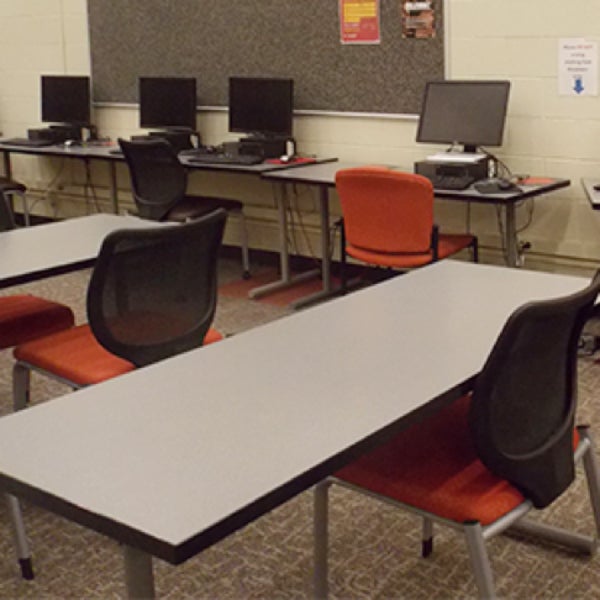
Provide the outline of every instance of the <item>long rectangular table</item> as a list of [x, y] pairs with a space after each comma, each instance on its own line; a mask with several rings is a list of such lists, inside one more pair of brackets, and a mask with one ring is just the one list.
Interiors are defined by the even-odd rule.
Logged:
[[[419, 418], [460, 396], [471, 386], [508, 315], [523, 302], [572, 293], [588, 283], [580, 278], [446, 260], [247, 332], [0, 419], [0, 488], [123, 543], [127, 589], [130, 596], [153, 596], [152, 555], [177, 565], [306, 489]], [[23, 453], [23, 439], [36, 440]]]
[[[48, 156], [82, 160], [86, 165], [95, 160], [107, 163], [109, 170], [109, 189], [113, 213], [119, 214], [118, 190], [116, 164], [124, 162], [124, 156], [113, 152], [118, 148], [114, 145], [75, 145], [67, 147], [61, 144], [41, 147], [18, 146], [0, 141], [0, 151], [3, 155], [5, 175], [11, 177], [12, 171], [11, 154], [24, 154], [38, 156]], [[268, 172], [299, 169], [306, 163], [302, 162], [279, 163], [267, 161], [253, 165], [204, 163], [191, 160], [189, 156], [180, 155], [180, 160], [185, 167], [191, 170], [207, 170], [225, 173], [261, 176]], [[279, 254], [282, 277], [288, 284], [319, 275], [319, 271], [304, 273], [301, 277], [291, 276], [289, 268], [289, 255], [287, 243], [287, 218], [285, 208], [285, 185], [274, 190], [278, 211], [278, 220], [280, 232]], [[277, 284], [254, 289], [250, 293], [250, 297], [257, 297], [278, 287]], [[310, 159], [316, 164], [336, 161], [336, 158], [319, 157]], [[328, 205], [321, 203], [322, 221], [328, 219]], [[323, 267], [328, 270], [328, 263]]]
[[[330, 271], [330, 257], [332, 250], [329, 243], [329, 191], [335, 187], [335, 175], [337, 171], [346, 168], [364, 166], [364, 164], [338, 161], [301, 167], [288, 171], [265, 172], [262, 177], [268, 180], [282, 184], [303, 184], [316, 186], [319, 192], [321, 223], [322, 289], [316, 294], [297, 301], [296, 307], [331, 295], [332, 290]], [[472, 186], [464, 190], [435, 190], [436, 198], [480, 203], [500, 206], [504, 212], [504, 235], [503, 244], [506, 249], [506, 263], [510, 266], [516, 266], [518, 262], [518, 245], [516, 221], [516, 206], [524, 200], [545, 194], [570, 185], [569, 180], [563, 179], [546, 178], [537, 180], [531, 179], [532, 183], [520, 183], [518, 191], [511, 191], [495, 194], [482, 194]], [[285, 270], [282, 265], [282, 276], [280, 280], [255, 292], [255, 295], [267, 293], [286, 287], [295, 283], [290, 275], [288, 266]], [[280, 210], [280, 226], [284, 232], [286, 195], [282, 195], [279, 202]], [[287, 260], [286, 255], [283, 251], [281, 255]], [[282, 239], [282, 246], [287, 242]]]
[[3, 288], [91, 266], [95, 261], [104, 238], [114, 230], [126, 228], [145, 228], [159, 225], [155, 222], [131, 216], [125, 216], [106, 214], [97, 214], [0, 233], [0, 288]]
[[[103, 161], [109, 166], [109, 188], [113, 213], [118, 214], [119, 210], [116, 165], [124, 162], [124, 156], [120, 153], [114, 153], [118, 146], [111, 144], [78, 144], [66, 147], [62, 144], [38, 147], [20, 146], [0, 141], [0, 151], [3, 155], [4, 169], [5, 176], [11, 177], [12, 171], [11, 154], [23, 154], [37, 156], [47, 156], [60, 158], [77, 159], [87, 163], [91, 161]], [[189, 156], [180, 155], [180, 160], [185, 167], [191, 170], [207, 170], [231, 173], [261, 175], [266, 172], [294, 168], [302, 163], [277, 163], [265, 161], [254, 165], [234, 164], [204, 163], [191, 160]], [[315, 162], [336, 160], [332, 158], [314, 158]]]

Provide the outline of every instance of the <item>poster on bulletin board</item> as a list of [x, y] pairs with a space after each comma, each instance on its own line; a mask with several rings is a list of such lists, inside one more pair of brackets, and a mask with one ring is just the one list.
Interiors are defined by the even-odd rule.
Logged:
[[339, 0], [340, 26], [341, 44], [379, 44], [381, 40], [380, 37], [380, 9], [379, 0]]
[[402, 23], [402, 33], [404, 38], [431, 38], [435, 37], [435, 15], [431, 0], [426, 1], [401, 1]]

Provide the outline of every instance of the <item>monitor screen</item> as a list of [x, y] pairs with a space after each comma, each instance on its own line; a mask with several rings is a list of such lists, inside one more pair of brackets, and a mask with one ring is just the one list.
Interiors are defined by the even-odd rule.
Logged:
[[89, 125], [91, 121], [91, 107], [90, 78], [86, 76], [65, 76], [43, 75], [41, 79], [41, 117], [43, 122], [62, 123], [76, 125]]
[[232, 77], [229, 80], [229, 132], [242, 132], [264, 136], [292, 136], [293, 100], [293, 79]]
[[188, 129], [195, 132], [196, 126], [196, 111], [197, 99], [195, 78], [145, 77], [140, 77], [139, 84], [140, 127], [156, 127], [166, 129]]
[[465, 146], [465, 150], [474, 151], [479, 145], [500, 146], [502, 142], [510, 85], [509, 81], [450, 81], [433, 81], [426, 84], [417, 135], [417, 142], [461, 144]]

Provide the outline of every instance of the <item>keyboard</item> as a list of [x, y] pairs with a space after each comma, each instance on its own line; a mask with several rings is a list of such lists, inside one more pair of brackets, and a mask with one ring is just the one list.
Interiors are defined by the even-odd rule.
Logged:
[[432, 183], [435, 189], [446, 190], [464, 190], [474, 183], [475, 179], [470, 176], [442, 175], [433, 175], [428, 177]]
[[27, 138], [10, 138], [8, 139], [2, 139], [1, 142], [3, 144], [15, 146], [28, 147], [44, 147], [54, 145], [54, 141], [39, 139], [35, 140], [31, 140]]
[[489, 179], [485, 180], [482, 180], [475, 183], [474, 187], [480, 194], [497, 194], [518, 192], [522, 190], [517, 185], [505, 179]]
[[185, 152], [179, 155], [185, 158], [189, 163], [214, 164], [249, 165], [261, 164], [264, 160], [260, 157], [255, 155], [236, 155], [213, 153], [203, 153], [195, 152], [191, 153]]

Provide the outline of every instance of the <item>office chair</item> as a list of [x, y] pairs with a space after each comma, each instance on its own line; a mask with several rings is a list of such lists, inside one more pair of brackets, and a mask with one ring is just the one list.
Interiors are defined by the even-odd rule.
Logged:
[[14, 410], [23, 409], [29, 402], [30, 372], [34, 370], [53, 377], [74, 388], [79, 388], [109, 379], [171, 356], [221, 339], [221, 335], [210, 327], [215, 312], [217, 295], [217, 260], [226, 219], [226, 211], [218, 210], [182, 225], [161, 225], [146, 229], [122, 230], [109, 234], [104, 240], [88, 286], [87, 299], [88, 323], [15, 347], [14, 354], [17, 361], [13, 369]]
[[12, 196], [17, 195], [21, 197], [23, 210], [24, 222], [26, 226], [30, 226], [30, 220], [29, 209], [26, 194], [26, 186], [23, 184], [10, 178], [4, 176], [0, 176], [0, 193], [4, 195], [5, 199], [8, 203], [12, 211], [12, 202], [11, 200]]
[[135, 203], [140, 217], [154, 220], [183, 222], [207, 214], [218, 208], [223, 208], [229, 213], [236, 213], [241, 221], [242, 242], [241, 247], [244, 279], [250, 277], [247, 229], [242, 201], [227, 198], [190, 195], [186, 194], [187, 184], [187, 170], [181, 163], [173, 147], [165, 140], [157, 138], [129, 141], [118, 139], [128, 166]]
[[478, 262], [478, 239], [472, 234], [441, 234], [433, 221], [434, 192], [431, 182], [422, 176], [392, 170], [382, 167], [357, 167], [338, 171], [336, 175], [336, 187], [340, 201], [343, 219], [342, 231], [341, 270], [342, 289], [346, 290], [347, 280], [346, 271], [347, 255], [367, 264], [385, 268], [405, 270], [422, 266], [447, 257], [469, 247], [471, 248], [473, 261]]
[[[367, 493], [420, 515], [423, 519], [423, 557], [433, 551], [433, 521], [461, 530], [465, 535], [471, 564], [480, 598], [494, 597], [494, 583], [484, 541], [509, 528], [546, 537], [550, 541], [570, 545], [580, 551], [594, 553], [600, 528], [600, 483], [594, 449], [586, 427], [575, 427], [577, 346], [579, 334], [600, 290], [600, 271], [586, 289], [567, 297], [530, 303], [518, 308], [506, 322], [470, 394], [445, 407], [433, 416], [404, 430], [390, 441], [343, 468], [332, 478], [318, 485], [315, 494], [315, 584], [317, 598], [327, 594], [327, 489], [333, 482]], [[575, 463], [583, 459], [595, 524], [594, 536], [588, 537], [552, 526], [521, 520], [533, 507], [540, 509], [550, 506], [574, 481]]]

